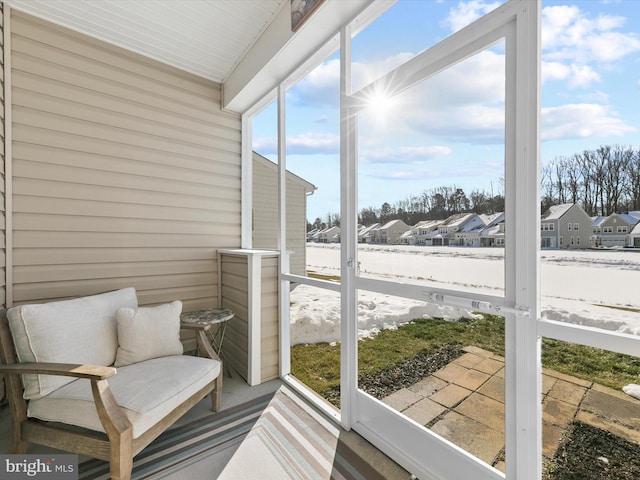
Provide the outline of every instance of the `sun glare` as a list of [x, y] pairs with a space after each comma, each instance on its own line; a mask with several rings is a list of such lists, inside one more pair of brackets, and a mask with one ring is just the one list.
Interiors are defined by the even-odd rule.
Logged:
[[395, 103], [395, 99], [386, 92], [382, 91], [377, 91], [367, 99], [367, 111], [372, 116], [370, 117], [378, 123], [384, 123], [392, 113]]

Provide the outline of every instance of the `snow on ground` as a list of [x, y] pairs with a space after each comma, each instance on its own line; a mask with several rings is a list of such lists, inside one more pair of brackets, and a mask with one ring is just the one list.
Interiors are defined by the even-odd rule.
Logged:
[[[640, 251], [626, 250], [591, 250], [577, 251], [543, 250], [541, 256], [542, 318], [580, 324], [640, 335]], [[394, 246], [380, 245], [359, 245], [359, 269], [362, 276], [415, 284], [502, 296], [504, 283], [504, 250], [498, 248]], [[340, 306], [338, 293], [300, 284], [291, 292], [291, 344], [338, 341], [340, 334]], [[392, 328], [417, 318], [439, 317], [451, 320], [474, 315], [470, 311], [369, 292], [358, 292], [358, 325], [360, 338], [370, 336], [385, 328]], [[307, 244], [307, 268], [320, 274], [339, 275], [340, 247], [334, 244]]]

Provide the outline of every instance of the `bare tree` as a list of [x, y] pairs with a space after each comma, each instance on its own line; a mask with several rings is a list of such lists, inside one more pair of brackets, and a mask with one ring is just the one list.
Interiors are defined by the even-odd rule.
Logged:
[[554, 191], [555, 185], [553, 181], [552, 174], [553, 169], [551, 165], [544, 165], [541, 169], [541, 211], [544, 212], [556, 203], [556, 199], [554, 195]]
[[626, 167], [626, 174], [627, 180], [626, 184], [627, 202], [627, 210], [636, 211], [640, 211], [640, 150], [636, 150], [634, 151], [630, 149], [629, 160]]
[[603, 215], [608, 215], [620, 211], [620, 202], [624, 187], [624, 171], [628, 162], [628, 158], [625, 153], [625, 149], [618, 146], [613, 147], [609, 146], [602, 146], [596, 150], [596, 156], [600, 158], [600, 162], [603, 167], [600, 178], [603, 192], [603, 199], [602, 203], [603, 211]]
[[574, 158], [564, 158], [561, 163], [561, 168], [563, 169], [565, 180], [565, 185], [567, 192], [567, 200], [571, 203], [580, 203], [580, 194], [582, 190], [582, 178], [579, 166], [575, 161]]
[[375, 209], [372, 207], [363, 208], [360, 212], [359, 217], [359, 223], [363, 225], [370, 225], [374, 224], [378, 222], [378, 216]]
[[483, 191], [478, 190], [474, 190], [469, 194], [470, 207], [471, 211], [478, 214], [487, 213], [488, 203], [488, 195]]

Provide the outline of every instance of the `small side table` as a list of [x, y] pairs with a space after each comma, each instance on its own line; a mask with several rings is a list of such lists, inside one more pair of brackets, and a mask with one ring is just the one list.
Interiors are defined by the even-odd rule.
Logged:
[[181, 314], [181, 322], [185, 324], [195, 324], [218, 325], [214, 331], [210, 330], [206, 332], [211, 345], [218, 356], [220, 356], [227, 324], [235, 315], [233, 311], [225, 308], [210, 309], [188, 312]]

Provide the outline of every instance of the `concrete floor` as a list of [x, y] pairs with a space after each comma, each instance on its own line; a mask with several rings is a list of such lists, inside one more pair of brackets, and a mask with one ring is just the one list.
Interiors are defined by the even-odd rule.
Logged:
[[[463, 355], [439, 371], [408, 388], [403, 389], [387, 397], [384, 402], [498, 469], [504, 471], [504, 358], [475, 347], [467, 347]], [[543, 369], [543, 457], [548, 460], [552, 458], [570, 421], [575, 419], [608, 431], [633, 443], [640, 444], [640, 401], [622, 392], [556, 372]], [[225, 376], [222, 397], [222, 410], [275, 391], [283, 384], [279, 379], [251, 388], [235, 371], [231, 377]], [[226, 451], [203, 462], [199, 462], [182, 471], [176, 476], [167, 478], [184, 479], [216, 478], [235, 451]], [[0, 453], [8, 453], [9, 412], [6, 405], [0, 408]], [[210, 414], [210, 402], [208, 396], [177, 422], [187, 422]], [[49, 453], [55, 450], [31, 444], [28, 453]]]
[[[225, 376], [223, 381], [222, 396], [222, 410], [235, 406], [269, 393], [275, 392], [283, 383], [279, 380], [272, 380], [251, 388], [238, 374], [234, 372], [231, 377]], [[9, 436], [10, 422], [9, 407], [5, 404], [0, 409], [0, 453], [9, 454]], [[176, 422], [176, 425], [207, 415], [211, 415], [211, 400], [207, 396]], [[57, 452], [56, 450], [38, 445], [29, 445], [27, 453], [44, 453]], [[196, 479], [205, 477], [195, 476], [190, 478]]]

